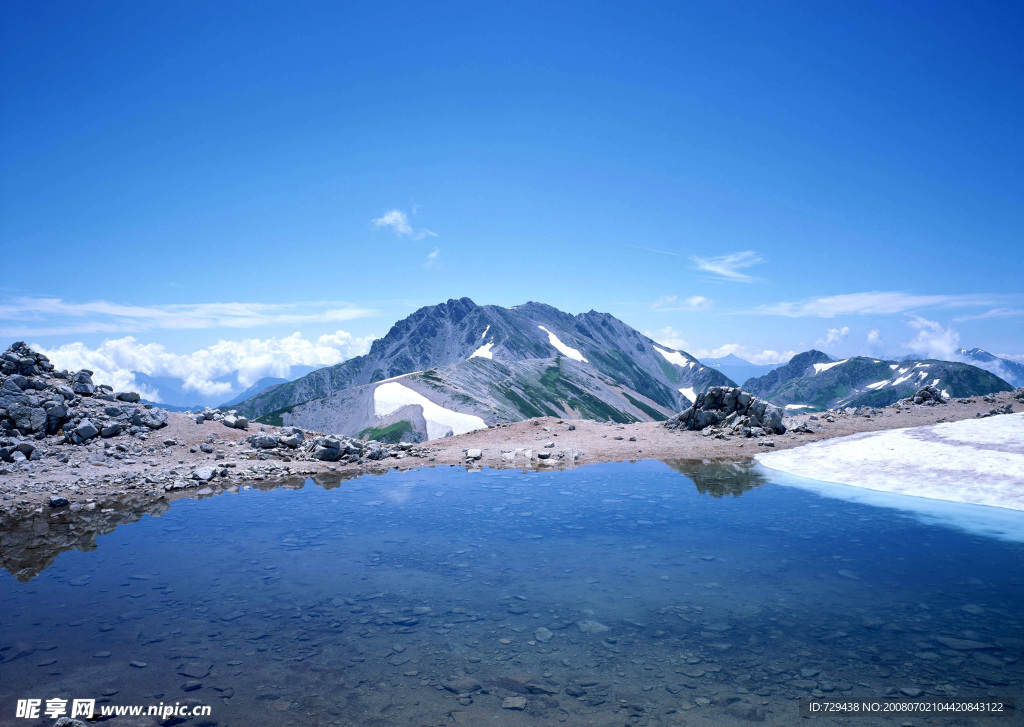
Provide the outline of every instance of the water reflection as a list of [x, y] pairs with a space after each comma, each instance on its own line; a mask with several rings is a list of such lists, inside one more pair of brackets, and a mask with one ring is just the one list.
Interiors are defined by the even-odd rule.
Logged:
[[[1024, 646], [1024, 550], [1020, 545], [977, 537], [895, 516], [893, 512], [765, 483], [745, 469], [682, 462], [686, 477], [657, 462], [546, 472], [422, 470], [340, 482], [335, 478], [295, 491], [252, 491], [173, 504], [168, 511], [105, 535], [95, 553], [70, 552], [28, 584], [0, 576], [0, 722], [10, 721], [17, 698], [95, 695], [111, 705], [190, 701], [215, 706], [207, 725], [531, 725], [795, 725], [798, 697], [814, 694], [863, 699], [892, 694], [970, 698], [1020, 697]], [[859, 717], [858, 725], [893, 724], [884, 718]], [[983, 723], [968, 716], [957, 724]]]
[[[50, 510], [31, 511], [21, 520], [7, 519], [0, 523], [0, 567], [22, 582], [27, 582], [52, 565], [61, 553], [72, 550], [87, 552], [95, 550], [97, 537], [114, 531], [118, 526], [138, 522], [145, 515], [159, 517], [168, 511], [171, 502], [163, 498], [155, 500], [145, 496], [127, 495], [102, 498], [87, 506], [77, 505]], [[767, 480], [751, 459], [738, 461], [677, 459], [664, 461], [668, 466], [687, 477], [701, 494], [717, 498], [728, 496], [738, 497], [745, 492], [763, 485]], [[262, 491], [283, 490], [300, 490], [308, 484], [327, 490], [333, 490], [362, 475], [356, 472], [321, 473], [310, 479], [298, 478], [272, 482], [256, 482], [247, 488]], [[234, 494], [240, 490], [236, 485], [222, 490], [214, 485], [200, 490], [187, 490], [174, 493], [174, 499], [203, 499], [222, 493]], [[394, 503], [403, 497], [393, 490], [387, 497]], [[382, 473], [372, 473], [364, 476], [378, 476]]]
[[738, 497], [752, 489], [760, 487], [768, 481], [763, 471], [754, 460], [669, 459], [663, 461], [674, 470], [684, 475], [692, 481], [699, 493], [717, 498], [728, 496]]

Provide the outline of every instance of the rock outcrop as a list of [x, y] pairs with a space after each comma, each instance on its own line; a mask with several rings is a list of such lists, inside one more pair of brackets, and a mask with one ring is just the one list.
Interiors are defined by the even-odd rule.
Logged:
[[5, 351], [0, 359], [0, 460], [15, 463], [43, 457], [48, 438], [60, 438], [60, 443], [80, 445], [98, 438], [109, 439], [123, 435], [139, 435], [164, 426], [168, 416], [166, 411], [140, 402], [140, 396], [134, 392], [115, 392], [111, 387], [94, 383], [93, 372], [86, 369], [77, 372], [57, 371], [45, 355], [34, 351], [22, 342], [17, 342]]
[[786, 429], [782, 421], [782, 409], [736, 387], [723, 387], [715, 386], [698, 395], [694, 404], [666, 422], [665, 426], [670, 429], [701, 430], [707, 436], [717, 433], [730, 433], [741, 436], [760, 436], [785, 433]]
[[919, 389], [911, 398], [914, 404], [922, 405], [932, 405], [943, 404], [947, 402], [947, 398], [944, 398], [940, 390], [933, 385], [928, 385]]

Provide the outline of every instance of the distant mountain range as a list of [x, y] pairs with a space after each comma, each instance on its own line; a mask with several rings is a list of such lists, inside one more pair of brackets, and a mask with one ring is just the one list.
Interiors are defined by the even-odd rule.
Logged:
[[476, 304], [468, 297], [422, 308], [394, 325], [385, 337], [374, 341], [368, 354], [316, 371], [294, 381], [275, 385], [233, 406], [247, 417], [272, 424], [294, 424], [323, 431], [383, 438], [423, 439], [461, 432], [504, 421], [516, 421], [542, 415], [624, 422], [661, 420], [688, 406], [698, 393], [713, 385], [732, 385], [731, 379], [685, 352], [660, 345], [609, 314], [592, 311], [574, 316], [535, 301], [510, 308]]
[[238, 381], [238, 371], [214, 379], [215, 383], [228, 383], [230, 394], [204, 395], [186, 387], [183, 379], [167, 376], [157, 377], [134, 371], [132, 372], [138, 385], [159, 395], [159, 402], [151, 402], [169, 410], [182, 411], [214, 407], [228, 408], [236, 403], [251, 397], [270, 386], [290, 381], [314, 371], [316, 367], [301, 365], [290, 366], [287, 378], [264, 377], [247, 388]]
[[980, 395], [1013, 389], [1009, 383], [989, 372], [969, 364], [928, 359], [918, 360], [889, 361], [867, 357], [855, 357], [837, 361], [815, 349], [797, 355], [788, 363], [763, 376], [746, 381], [743, 388], [785, 408], [789, 414], [852, 406], [885, 406], [912, 395], [923, 386], [931, 384], [951, 398]]
[[719, 358], [702, 358], [701, 363], [719, 371], [732, 380], [741, 384], [750, 378], [762, 376], [772, 371], [782, 365], [782, 363], [762, 365], [754, 364], [732, 354]]

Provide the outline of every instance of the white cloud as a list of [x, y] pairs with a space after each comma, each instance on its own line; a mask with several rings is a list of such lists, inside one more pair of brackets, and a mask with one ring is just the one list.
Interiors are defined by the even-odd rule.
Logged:
[[[371, 224], [377, 228], [387, 227], [391, 229], [396, 235], [400, 236], [409, 237], [413, 239], [422, 239], [425, 237], [437, 237], [437, 234], [425, 228], [417, 229], [413, 228], [406, 213], [397, 209], [392, 209], [383, 214], [381, 217], [371, 220]], [[414, 216], [418, 208], [414, 205], [413, 212]]]
[[706, 297], [697, 295], [688, 297], [684, 300], [680, 301], [679, 296], [661, 296], [651, 306], [651, 310], [664, 312], [671, 311], [685, 311], [706, 310], [711, 308], [712, 301]]
[[867, 337], [867, 342], [872, 345], [879, 345], [882, 343], [881, 334], [879, 329], [873, 329], [868, 332]]
[[0, 304], [0, 322], [10, 323], [0, 327], [0, 336], [18, 338], [53, 335], [70, 335], [90, 333], [123, 333], [165, 329], [183, 330], [225, 328], [251, 328], [273, 325], [296, 325], [312, 323], [335, 323], [376, 315], [377, 311], [332, 301], [275, 304], [259, 303], [236, 303], [173, 304], [146, 306], [123, 304], [100, 300], [81, 303], [69, 302], [59, 298], [41, 298], [19, 297]]
[[763, 256], [753, 251], [743, 251], [727, 255], [709, 258], [693, 257], [691, 258], [698, 270], [710, 273], [722, 279], [739, 282], [752, 282], [758, 279], [739, 271], [764, 262]]
[[646, 331], [645, 335], [660, 344], [676, 350], [684, 350], [700, 360], [707, 358], [721, 358], [731, 354], [755, 364], [769, 364], [786, 362], [795, 355], [795, 351], [756, 350], [748, 348], [739, 344], [726, 344], [714, 349], [700, 349], [690, 350], [688, 345], [679, 332], [669, 326], [654, 332]]
[[34, 343], [33, 348], [46, 354], [57, 368], [72, 370], [86, 368], [94, 371], [96, 383], [108, 383], [118, 390], [137, 390], [151, 400], [159, 401], [157, 392], [141, 392], [132, 372], [138, 372], [149, 376], [174, 378], [183, 381], [183, 389], [207, 396], [226, 395], [233, 388], [231, 383], [215, 380], [227, 376], [237, 376], [238, 382], [243, 388], [266, 376], [286, 378], [292, 366], [329, 366], [368, 351], [373, 337], [356, 338], [346, 331], [339, 330], [332, 334], [324, 334], [314, 341], [305, 339], [298, 333], [283, 338], [249, 339], [234, 341], [223, 340], [191, 353], [177, 354], [156, 343], [145, 344], [130, 336], [107, 340], [94, 349], [79, 342], [65, 344], [55, 348], [46, 348]]
[[424, 263], [424, 267], [432, 268], [436, 267], [439, 263], [440, 249], [436, 247], [427, 255], [426, 263]]
[[843, 341], [850, 334], [850, 328], [846, 326], [839, 328], [828, 328], [824, 339], [819, 339], [816, 343], [816, 345], [825, 346], [835, 345]]
[[960, 354], [960, 335], [950, 327], [943, 327], [940, 323], [926, 319], [913, 314], [907, 321], [907, 325], [918, 332], [911, 341], [903, 343], [903, 347], [910, 353], [921, 354], [929, 358], [951, 361], [963, 360]]
[[733, 343], [720, 346], [714, 349], [700, 349], [690, 352], [700, 360], [707, 358], [721, 358], [731, 354], [754, 364], [764, 364], [785, 363], [795, 355], [797, 351], [788, 351], [782, 352], [769, 349], [761, 350], [751, 349], [745, 346]]
[[933, 307], [958, 307], [988, 305], [992, 303], [994, 297], [971, 294], [949, 295], [918, 295], [899, 292], [872, 291], [868, 292], [836, 295], [794, 302], [784, 302], [759, 306], [752, 313], [790, 317], [811, 317], [830, 318], [840, 315], [852, 314], [867, 315], [886, 315], [904, 313], [917, 309]]
[[688, 345], [679, 332], [670, 326], [667, 326], [655, 332], [647, 331], [644, 334], [656, 342], [673, 349], [682, 350], [686, 349]]

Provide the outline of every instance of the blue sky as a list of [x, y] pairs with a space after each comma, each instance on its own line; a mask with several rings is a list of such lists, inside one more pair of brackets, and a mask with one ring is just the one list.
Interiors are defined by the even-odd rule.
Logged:
[[698, 356], [734, 351], [760, 362], [816, 346], [838, 355], [903, 353], [915, 346], [935, 355], [961, 345], [1024, 356], [1021, 232], [1024, 227], [1024, 47], [1018, 40], [1024, 12], [1021, 3], [535, 3], [492, 3], [8, 3], [0, 46], [0, 344], [22, 338], [50, 349], [73, 346], [83, 356], [115, 340], [123, 357], [146, 345], [166, 356], [192, 355], [223, 342], [227, 357], [258, 349], [274, 360], [284, 339], [299, 331], [303, 344], [287, 355], [313, 363], [357, 352], [413, 309], [456, 296], [504, 306], [537, 299], [574, 313], [597, 308]]

